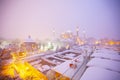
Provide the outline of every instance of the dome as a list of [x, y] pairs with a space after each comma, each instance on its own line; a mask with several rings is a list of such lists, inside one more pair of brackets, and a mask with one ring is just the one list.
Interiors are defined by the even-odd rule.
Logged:
[[32, 36], [28, 36], [28, 38], [23, 42], [36, 42], [30, 37]]

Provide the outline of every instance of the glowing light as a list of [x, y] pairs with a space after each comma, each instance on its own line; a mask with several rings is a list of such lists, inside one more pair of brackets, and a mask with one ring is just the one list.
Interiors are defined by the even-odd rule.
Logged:
[[101, 42], [99, 41], [95, 41], [95, 44], [99, 44]]
[[66, 39], [72, 38], [73, 36], [71, 31], [67, 31], [67, 32], [61, 34], [61, 38]]
[[66, 46], [66, 49], [69, 49], [70, 45], [68, 43]]
[[55, 74], [55, 78], [58, 80], [69, 80], [71, 79], [57, 72]]
[[20, 78], [20, 79], [25, 80], [48, 80], [46, 76], [34, 68], [28, 63], [21, 60], [19, 59], [18, 61], [18, 55], [17, 55], [14, 53], [12, 54], [13, 58], [13, 62], [8, 65], [4, 66], [0, 75], [9, 76], [12, 78], [15, 78], [16, 74], [18, 74]]
[[109, 45], [114, 45], [116, 43], [113, 41], [109, 41], [109, 43], [108, 41]]
[[79, 37], [77, 37], [76, 42], [76, 44], [81, 45], [83, 45], [84, 44], [84, 40], [83, 42]]

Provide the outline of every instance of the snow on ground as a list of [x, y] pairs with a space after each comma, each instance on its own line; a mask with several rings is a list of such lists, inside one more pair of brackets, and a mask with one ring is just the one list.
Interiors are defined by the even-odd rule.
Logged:
[[116, 72], [111, 71], [104, 69], [96, 67], [89, 67], [89, 69], [88, 67], [83, 75], [80, 80], [120, 80], [120, 74]]

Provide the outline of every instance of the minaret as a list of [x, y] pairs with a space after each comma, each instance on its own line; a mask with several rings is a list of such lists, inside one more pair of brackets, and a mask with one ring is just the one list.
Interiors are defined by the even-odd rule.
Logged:
[[83, 33], [83, 37], [85, 41], [86, 38], [86, 32], [84, 28]]
[[55, 39], [55, 31], [54, 27], [52, 31], [53, 35], [53, 39]]
[[77, 25], [76, 30], [76, 44], [79, 44], [80, 43], [79, 32], [79, 27]]
[[79, 27], [77, 25], [76, 30], [76, 34], [78, 38], [79, 36]]
[[29, 34], [28, 39], [31, 39], [31, 36]]

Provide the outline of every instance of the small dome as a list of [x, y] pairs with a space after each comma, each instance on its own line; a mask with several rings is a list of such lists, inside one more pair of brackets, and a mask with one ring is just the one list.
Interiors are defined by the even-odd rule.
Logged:
[[32, 36], [28, 36], [28, 38], [23, 42], [36, 42], [30, 37]]

